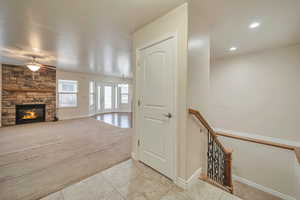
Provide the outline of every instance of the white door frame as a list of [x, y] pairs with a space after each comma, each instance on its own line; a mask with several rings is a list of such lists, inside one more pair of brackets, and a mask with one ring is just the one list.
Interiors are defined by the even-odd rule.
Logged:
[[173, 119], [174, 121], [172, 129], [175, 131], [173, 131], [172, 144], [172, 158], [171, 158], [173, 165], [172, 173], [172, 177], [171, 177], [173, 181], [176, 181], [177, 175], [177, 162], [178, 150], [177, 152], [178, 131], [177, 127], [178, 117], [177, 118], [178, 111], [177, 107], [178, 103], [177, 104], [178, 92], [177, 90], [178, 86], [178, 64], [177, 59], [178, 61], [178, 55], [177, 44], [178, 42], [177, 37], [177, 33], [169, 33], [157, 39], [143, 45], [142, 45], [136, 49], [136, 82], [135, 89], [136, 87], [135, 103], [136, 113], [135, 122], [134, 122], [136, 130], [137, 140], [135, 141], [137, 146], [137, 155], [133, 156], [138, 160], [140, 160], [140, 148], [138, 144], [140, 140], [140, 122], [141, 124], [140, 115], [141, 117], [140, 111], [141, 113], [138, 103], [141, 96], [141, 92], [139, 87], [140, 83], [140, 62], [139, 64], [140, 56], [140, 52], [145, 49], [165, 41], [170, 39], [174, 39], [174, 53], [174, 68], [173, 72], [174, 82], [174, 108]]
[[[104, 104], [103, 103], [104, 98], [102, 97], [104, 96], [103, 85], [101, 82], [96, 81], [96, 114], [101, 113], [103, 109]], [[97, 103], [99, 102], [99, 98], [98, 98], [99, 96], [98, 87], [100, 87], [100, 105]], [[100, 109], [97, 108], [100, 106]]]

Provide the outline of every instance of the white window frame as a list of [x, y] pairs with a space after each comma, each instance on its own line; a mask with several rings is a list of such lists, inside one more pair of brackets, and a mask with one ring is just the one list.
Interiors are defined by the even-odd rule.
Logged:
[[[95, 81], [90, 81], [89, 84], [89, 106], [90, 108], [94, 108], [96, 104], [96, 93], [95, 89], [96, 91], [96, 86]], [[92, 83], [93, 91], [91, 91], [91, 90], [91, 85]], [[93, 104], [91, 104], [91, 97], [93, 100]]]
[[[103, 85], [101, 83], [97, 82], [96, 85], [96, 111], [97, 113], [101, 113], [103, 109], [103, 105], [104, 107], [103, 103], [104, 99], [103, 101]], [[100, 92], [99, 90], [100, 87]]]
[[[76, 80], [65, 80], [59, 79], [58, 82], [58, 107], [61, 108], [73, 108], [78, 107], [78, 81]], [[60, 102], [61, 95], [59, 94], [74, 94], [76, 95], [75, 104], [76, 105], [61, 105]], [[76, 90], [72, 92], [66, 91], [62, 91], [61, 92], [60, 87], [61, 89], [60, 84], [62, 84], [62, 82], [67, 82], [76, 84]]]
[[[119, 96], [119, 104], [122, 105], [128, 105], [130, 103], [129, 94], [129, 84], [127, 83], [120, 83], [122, 84], [118, 84], [118, 86], [119, 94], [118, 92]], [[120, 86], [119, 88], [119, 85], [127, 85], [128, 87], [128, 89], [127, 93], [122, 93], [122, 90]], [[122, 95], [127, 95], [127, 103], [122, 103]]]

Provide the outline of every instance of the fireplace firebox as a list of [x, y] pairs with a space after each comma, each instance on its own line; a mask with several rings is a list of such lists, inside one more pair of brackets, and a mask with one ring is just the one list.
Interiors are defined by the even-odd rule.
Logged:
[[23, 105], [16, 105], [16, 124], [21, 124], [39, 122], [44, 122], [45, 120], [45, 104], [27, 104]]

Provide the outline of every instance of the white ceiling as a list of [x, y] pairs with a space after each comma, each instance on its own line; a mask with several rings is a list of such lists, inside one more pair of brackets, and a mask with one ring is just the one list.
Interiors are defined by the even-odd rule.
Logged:
[[[214, 22], [211, 35], [211, 50], [213, 59], [221, 58], [233, 55], [249, 53], [266, 49], [300, 43], [300, 0], [223, 0], [219, 1], [220, 8], [218, 8], [218, 20]], [[261, 22], [261, 26], [256, 29], [249, 29], [248, 26], [253, 21]], [[232, 52], [228, 51], [231, 46], [237, 46], [237, 51]]]
[[[42, 56], [41, 63], [56, 66], [60, 69], [83, 72], [95, 73], [107, 75], [132, 77], [133, 70], [130, 63], [131, 49], [131, 36], [134, 31], [170, 10], [185, 2], [187, 0], [0, 0], [0, 63], [23, 64], [29, 61], [28, 56], [23, 55], [33, 54]], [[192, 0], [198, 2], [199, 12], [204, 9], [210, 14], [208, 20], [212, 21], [211, 44], [212, 58], [216, 59], [239, 54], [244, 54], [270, 48], [300, 43], [300, 0]], [[258, 29], [250, 30], [247, 26], [254, 21], [258, 21], [262, 23]], [[235, 46], [239, 49], [234, 52], [227, 51], [231, 46]]]
[[30, 60], [23, 55], [34, 54], [42, 56], [41, 63], [56, 66], [60, 69], [109, 75], [132, 77], [132, 70], [130, 62], [131, 50], [131, 36], [133, 32], [143, 25], [166, 13], [168, 11], [185, 2], [185, 0], [0, 0], [0, 63], [23, 64]]

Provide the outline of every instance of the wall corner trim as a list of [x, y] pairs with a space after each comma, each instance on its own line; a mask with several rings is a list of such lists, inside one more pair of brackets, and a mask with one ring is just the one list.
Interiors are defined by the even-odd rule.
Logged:
[[296, 198], [290, 196], [282, 193], [275, 190], [258, 184], [254, 182], [238, 176], [237, 175], [233, 175], [233, 179], [247, 185], [257, 189], [263, 191], [272, 195], [280, 198], [286, 200], [296, 200]]
[[131, 157], [132, 159], [137, 161], [138, 160], [137, 155], [135, 152], [131, 152]]
[[202, 168], [200, 168], [196, 170], [188, 180], [186, 180], [180, 177], [178, 177], [174, 180], [175, 184], [183, 189], [187, 189], [189, 188], [197, 182], [197, 179], [198, 181], [202, 172]]

